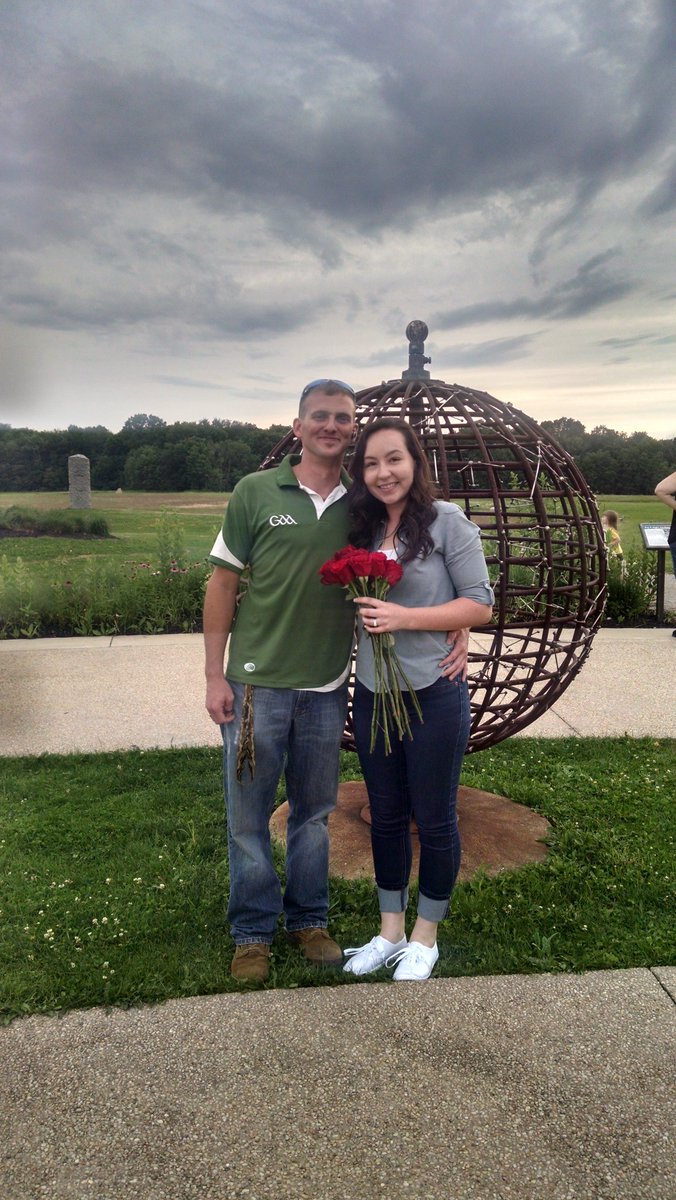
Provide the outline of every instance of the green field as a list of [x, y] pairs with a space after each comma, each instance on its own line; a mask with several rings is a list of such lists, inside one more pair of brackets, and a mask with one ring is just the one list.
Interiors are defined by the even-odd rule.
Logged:
[[[20, 557], [36, 575], [48, 576], [54, 581], [73, 576], [80, 565], [94, 558], [101, 563], [120, 564], [130, 562], [154, 561], [156, 557], [159, 523], [163, 513], [171, 512], [178, 515], [187, 561], [198, 562], [205, 559], [220, 528], [227, 498], [226, 494], [193, 492], [177, 493], [92, 492], [92, 510], [105, 517], [112, 537], [104, 540], [87, 540], [56, 537], [5, 537], [0, 540], [0, 552], [11, 560]], [[68, 493], [0, 493], [0, 512], [12, 506], [42, 510], [68, 509]]]
[[[112, 538], [102, 541], [44, 537], [36, 538], [3, 538], [0, 542], [0, 552], [12, 560], [19, 556], [36, 574], [48, 575], [54, 580], [68, 577], [84, 562], [93, 558], [114, 564], [152, 560], [156, 557], [158, 525], [162, 513], [170, 512], [178, 515], [187, 559], [191, 562], [204, 561], [220, 527], [227, 494], [194, 492], [176, 493], [92, 492], [92, 512], [101, 513], [107, 520]], [[653, 496], [598, 496], [599, 511], [610, 507], [620, 514], [620, 531], [625, 551], [642, 548], [639, 526], [641, 522], [669, 522], [669, 510]], [[68, 508], [68, 493], [0, 493], [0, 511], [14, 505], [42, 510]]]
[[644, 549], [639, 526], [643, 523], [658, 523], [669, 524], [671, 519], [671, 511], [654, 496], [607, 495], [596, 497], [600, 513], [608, 509], [617, 511], [620, 518], [619, 530], [624, 551]]

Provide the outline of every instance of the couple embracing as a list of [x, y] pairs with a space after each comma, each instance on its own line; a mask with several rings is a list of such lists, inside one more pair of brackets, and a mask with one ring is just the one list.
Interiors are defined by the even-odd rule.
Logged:
[[[362, 975], [393, 965], [395, 980], [427, 980], [438, 958], [437, 925], [447, 914], [460, 860], [455, 798], [470, 725], [466, 672], [468, 627], [489, 622], [493, 600], [478, 530], [456, 505], [436, 500], [422, 447], [407, 423], [386, 417], [362, 430], [347, 476], [342, 462], [355, 434], [355, 393], [349, 385], [335, 379], [318, 379], [304, 387], [293, 429], [303, 453], [286, 457], [279, 467], [245, 477], [235, 486], [209, 560], [215, 566], [205, 595], [206, 708], [222, 729], [230, 880], [228, 916], [235, 947], [230, 973], [239, 981], [263, 983], [269, 975], [271, 947], [283, 912], [286, 937], [308, 961]], [[352, 714], [356, 746], [369, 796], [372, 844], [381, 928], [366, 945], [343, 952], [328, 932], [328, 816], [336, 804], [340, 742], [345, 723], [355, 615], [358, 643]], [[401, 577], [383, 600], [363, 595], [348, 603], [342, 588], [323, 586], [319, 568], [347, 544], [381, 552], [401, 566]], [[373, 641], [392, 634], [399, 663], [410, 735], [389, 740], [381, 727], [370, 737], [378, 691]], [[272, 861], [269, 821], [282, 774], [288, 801], [286, 880], [283, 890]], [[419, 899], [411, 936], [406, 935], [412, 815], [420, 838]], [[240, 575], [247, 570], [247, 587], [239, 600]]]

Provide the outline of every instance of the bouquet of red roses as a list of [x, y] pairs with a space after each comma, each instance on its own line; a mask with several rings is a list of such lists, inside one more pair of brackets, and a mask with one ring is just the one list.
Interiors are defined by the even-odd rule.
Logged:
[[[378, 727], [383, 729], [385, 754], [391, 753], [391, 731], [395, 729], [400, 739], [406, 734], [412, 737], [409, 718], [402, 694], [401, 681], [410, 693], [417, 715], [422, 722], [422, 714], [416, 694], [402, 668], [394, 648], [394, 636], [390, 633], [377, 634], [367, 631], [372, 638], [376, 687], [371, 732], [370, 751], [374, 748]], [[320, 576], [323, 584], [344, 586], [352, 597], [366, 596], [384, 600], [391, 586], [401, 579], [403, 571], [399, 563], [380, 552], [346, 546], [320, 567]]]

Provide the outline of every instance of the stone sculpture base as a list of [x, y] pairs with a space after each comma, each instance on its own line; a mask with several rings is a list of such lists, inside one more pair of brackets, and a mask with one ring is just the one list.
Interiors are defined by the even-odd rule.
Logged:
[[[458, 791], [458, 817], [462, 846], [462, 858], [459, 880], [468, 880], [480, 867], [490, 874], [516, 869], [528, 863], [544, 861], [549, 851], [543, 841], [552, 831], [546, 818], [504, 797], [480, 790], [461, 786]], [[340, 784], [336, 809], [329, 819], [330, 841], [330, 874], [349, 879], [373, 875], [368, 817], [368, 799], [364, 782], [357, 781]], [[270, 823], [271, 833], [280, 841], [285, 842], [288, 807], [286, 802], [273, 813]], [[412, 878], [417, 878], [419, 863], [419, 847], [417, 834], [413, 828], [413, 859]]]

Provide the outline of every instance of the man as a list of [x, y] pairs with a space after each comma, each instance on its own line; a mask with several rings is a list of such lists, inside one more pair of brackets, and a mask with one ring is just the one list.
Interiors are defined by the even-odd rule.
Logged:
[[[674, 472], [658, 483], [655, 489], [655, 495], [672, 510], [671, 523], [667, 539], [672, 559], [674, 575], [676, 576], [676, 472]], [[676, 638], [676, 628], [671, 635]]]
[[[339, 965], [343, 952], [328, 933], [328, 818], [337, 798], [340, 741], [345, 721], [354, 611], [341, 589], [321, 586], [318, 568], [348, 541], [347, 488], [350, 482], [341, 465], [355, 429], [355, 393], [349, 385], [335, 379], [318, 379], [304, 387], [293, 429], [302, 444], [302, 455], [288, 455], [279, 467], [244, 477], [234, 489], [210, 558], [215, 568], [207, 586], [204, 608], [206, 707], [212, 719], [222, 727], [230, 873], [229, 921], [236, 948], [230, 971], [239, 981], [264, 982], [269, 973], [271, 947], [280, 913], [284, 913], [287, 939], [313, 964]], [[285, 777], [288, 806], [286, 884], [283, 894], [272, 860], [269, 821], [282, 771]], [[455, 660], [460, 670], [466, 662], [466, 643], [461, 638], [443, 665]], [[238, 605], [238, 581], [248, 567], [247, 587]], [[226, 679], [223, 673], [224, 654], [231, 633]]]

